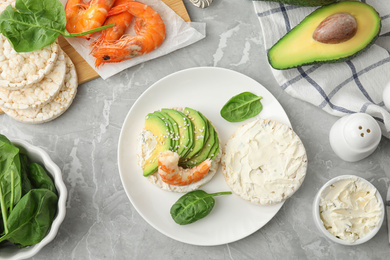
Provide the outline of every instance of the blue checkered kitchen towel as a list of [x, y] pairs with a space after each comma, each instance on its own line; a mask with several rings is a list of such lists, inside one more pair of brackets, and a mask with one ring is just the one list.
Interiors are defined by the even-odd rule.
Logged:
[[[367, 0], [362, 1], [374, 7], [382, 17], [382, 28], [378, 40], [367, 51], [355, 58], [346, 62], [322, 65], [304, 66], [295, 69], [281, 70], [272, 70], [273, 75], [283, 90], [294, 97], [308, 102], [335, 116], [344, 116], [356, 112], [368, 113], [378, 121], [384, 136], [390, 139], [390, 114], [384, 105], [382, 95], [384, 87], [390, 82], [390, 4], [388, 0]], [[272, 2], [253, 2], [255, 10], [260, 22], [264, 38], [264, 44], [267, 51], [283, 36], [318, 7], [302, 7]]]

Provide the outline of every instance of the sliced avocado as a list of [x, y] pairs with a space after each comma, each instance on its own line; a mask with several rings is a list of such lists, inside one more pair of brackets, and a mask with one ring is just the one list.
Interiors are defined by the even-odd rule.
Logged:
[[174, 120], [166, 113], [159, 111], [154, 111], [156, 112], [152, 113], [164, 121], [170, 130], [169, 133], [170, 133], [170, 137], [172, 141], [172, 148], [171, 146], [170, 150], [176, 152], [178, 148], [179, 140], [180, 136], [179, 135], [179, 129], [177, 124], [175, 120]]
[[215, 135], [215, 141], [213, 146], [208, 157], [209, 158], [212, 160], [214, 160], [214, 158], [218, 155], [219, 151], [219, 139], [217, 133]]
[[207, 118], [200, 112], [198, 111], [199, 114], [206, 123], [206, 126], [204, 132], [204, 138], [205, 142], [207, 140], [209, 136], [210, 128], [211, 125]]
[[[320, 7], [305, 18], [300, 24], [295, 27], [276, 43], [268, 52], [268, 59], [271, 66], [276, 69], [286, 69], [304, 65], [328, 63], [346, 61], [356, 56], [366, 50], [373, 44], [379, 34], [381, 27], [381, 18], [375, 9], [369, 5], [362, 2], [348, 1], [344, 1]], [[347, 20], [351, 21], [351, 17], [356, 20], [347, 26], [340, 26]], [[325, 40], [318, 35], [331, 37]], [[334, 42], [329, 41], [333, 36], [336, 37]], [[357, 28], [352, 30], [353, 25]], [[322, 23], [326, 18], [327, 22]], [[337, 36], [342, 36], [342, 38], [337, 38]]]
[[199, 112], [193, 109], [186, 107], [184, 110], [184, 114], [190, 119], [192, 124], [193, 124], [194, 130], [194, 146], [190, 149], [189, 153], [182, 157], [180, 161], [182, 162], [187, 160], [196, 154], [203, 148], [204, 144], [207, 139], [205, 139], [205, 131], [207, 131], [207, 123], [203, 118]]
[[216, 139], [215, 138], [216, 133], [211, 123], [206, 119], [207, 120], [208, 130], [209, 134], [207, 140], [204, 144], [203, 148], [200, 151], [200, 152], [195, 155], [188, 160], [180, 164], [183, 168], [190, 168], [194, 167], [198, 165], [207, 159], [214, 145]]
[[339, 0], [253, 0], [256, 1], [269, 1], [283, 3], [292, 5], [305, 6], [318, 6], [330, 4], [335, 2]]
[[188, 153], [189, 151], [193, 146], [194, 142], [193, 135], [194, 135], [193, 131], [193, 127], [189, 118], [183, 113], [179, 111], [172, 109], [167, 109], [165, 108], [160, 110], [170, 116], [173, 120], [175, 120], [178, 126], [179, 136], [180, 136], [179, 141], [177, 152], [179, 155], [181, 157]]
[[145, 119], [145, 123], [144, 128], [146, 131], [150, 131], [156, 139], [157, 143], [155, 148], [149, 158], [146, 158], [143, 169], [143, 174], [145, 177], [150, 175], [157, 171], [158, 167], [158, 157], [160, 153], [171, 148], [172, 142], [170, 135], [170, 129], [162, 119], [153, 113], [147, 115]]

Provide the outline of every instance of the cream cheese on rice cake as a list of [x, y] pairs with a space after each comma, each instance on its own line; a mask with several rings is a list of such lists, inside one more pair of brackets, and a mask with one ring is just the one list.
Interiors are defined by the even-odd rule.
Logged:
[[11, 109], [19, 109], [36, 108], [44, 105], [51, 101], [59, 92], [63, 84], [65, 79], [66, 69], [66, 60], [64, 54], [64, 52], [60, 49], [59, 55], [52, 71], [48, 74], [39, 82], [34, 84], [28, 85], [22, 89], [16, 90], [9, 90], [5, 88], [0, 87], [0, 107]]
[[68, 109], [77, 93], [78, 81], [75, 67], [73, 63], [69, 57], [64, 53], [66, 61], [66, 68], [65, 79], [63, 84], [57, 96], [55, 96], [53, 100], [48, 103], [47, 104], [37, 108], [19, 109], [10, 109], [2, 108], [5, 113], [9, 116], [18, 121], [25, 123], [34, 124], [38, 124], [47, 122], [53, 120], [64, 113]]
[[305, 149], [300, 139], [290, 127], [272, 120], [268, 120], [257, 119], [242, 126], [236, 131], [228, 141], [225, 147], [221, 162], [224, 176], [227, 183], [235, 194], [246, 200], [259, 205], [270, 205], [282, 202], [291, 196], [301, 185], [305, 177], [307, 169], [307, 157]]
[[[215, 135], [214, 134], [215, 139], [213, 140], [218, 140], [214, 147], [215, 150], [209, 149], [210, 152], [207, 158], [213, 157], [210, 168], [206, 175], [201, 179], [197, 181], [191, 183], [187, 185], [175, 185], [164, 182], [159, 173], [157, 169], [151, 174], [146, 177], [149, 181], [155, 185], [163, 190], [182, 193], [193, 191], [198, 189], [202, 186], [207, 183], [213, 178], [216, 173], [218, 169], [220, 160], [222, 155], [221, 148], [221, 144], [219, 140], [218, 134], [215, 128], [210, 121], [204, 117], [204, 119], [208, 121], [213, 128]], [[156, 136], [150, 131], [143, 129], [138, 138], [137, 153], [138, 161], [138, 165], [144, 170], [145, 162], [151, 155], [155, 150], [158, 142]], [[184, 113], [184, 108], [171, 108], [174, 110]], [[178, 147], [179, 147], [177, 152], [180, 151], [180, 146], [184, 145], [180, 141]], [[178, 140], [173, 134], [172, 138]], [[203, 147], [207, 146], [206, 141]], [[166, 109], [162, 109], [163, 112]], [[191, 162], [191, 159], [187, 160]], [[214, 155], [214, 150], [216, 152]], [[191, 149], [189, 153], [192, 151]]]

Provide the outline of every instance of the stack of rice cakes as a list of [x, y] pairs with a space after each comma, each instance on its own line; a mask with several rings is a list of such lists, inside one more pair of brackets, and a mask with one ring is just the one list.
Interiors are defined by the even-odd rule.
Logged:
[[[0, 114], [4, 112], [11, 117], [21, 122], [35, 124], [47, 122], [56, 118], [62, 114], [71, 104], [76, 94], [78, 83], [75, 67], [70, 58], [61, 49], [57, 41], [39, 50], [26, 53], [17, 53], [12, 47], [6, 38], [0, 33]], [[3, 12], [8, 5], [15, 3], [15, 0], [0, 0], [0, 12]]]
[[12, 47], [4, 36], [0, 34], [0, 108], [9, 116], [21, 122], [33, 124], [37, 124], [47, 122], [56, 118], [66, 111], [72, 102], [76, 94], [78, 83], [75, 67], [71, 60], [61, 48], [57, 42], [36, 51], [25, 53], [17, 53]]

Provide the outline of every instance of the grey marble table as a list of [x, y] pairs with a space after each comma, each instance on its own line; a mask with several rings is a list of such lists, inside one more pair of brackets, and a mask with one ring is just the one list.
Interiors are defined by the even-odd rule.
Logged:
[[[390, 259], [390, 249], [385, 222], [375, 237], [365, 244], [352, 247], [337, 245], [327, 240], [317, 231], [312, 218], [312, 200], [319, 188], [329, 179], [342, 174], [355, 174], [370, 180], [384, 197], [390, 182], [390, 141], [383, 138], [378, 148], [372, 156], [357, 163], [345, 163], [333, 153], [328, 140], [328, 133], [336, 118], [308, 104], [291, 97], [280, 89], [270, 72], [266, 59], [260, 27], [251, 2], [247, 0], [215, 0], [212, 6], [204, 10], [194, 7], [189, 1], [184, 0], [192, 21], [207, 23], [207, 36], [204, 40], [160, 58], [128, 69], [106, 80], [97, 79], [79, 86], [77, 97], [68, 111], [58, 119], [42, 125], [28, 125], [16, 122], [4, 115], [0, 116], [0, 131], [8, 137], [23, 139], [45, 149], [61, 169], [69, 193], [66, 218], [55, 240], [41, 250], [33, 259], [336, 259]], [[178, 242], [162, 234], [151, 226], [140, 216], [127, 198], [119, 176], [117, 161], [117, 146], [121, 127], [128, 112], [141, 93], [158, 80], [176, 71], [199, 66], [213, 66], [231, 69], [247, 75], [262, 84], [277, 98], [288, 114], [294, 129], [301, 138], [307, 150], [309, 163], [307, 175], [302, 187], [283, 206], [273, 219], [261, 229], [246, 238], [230, 244], [208, 247], [199, 247]]]

